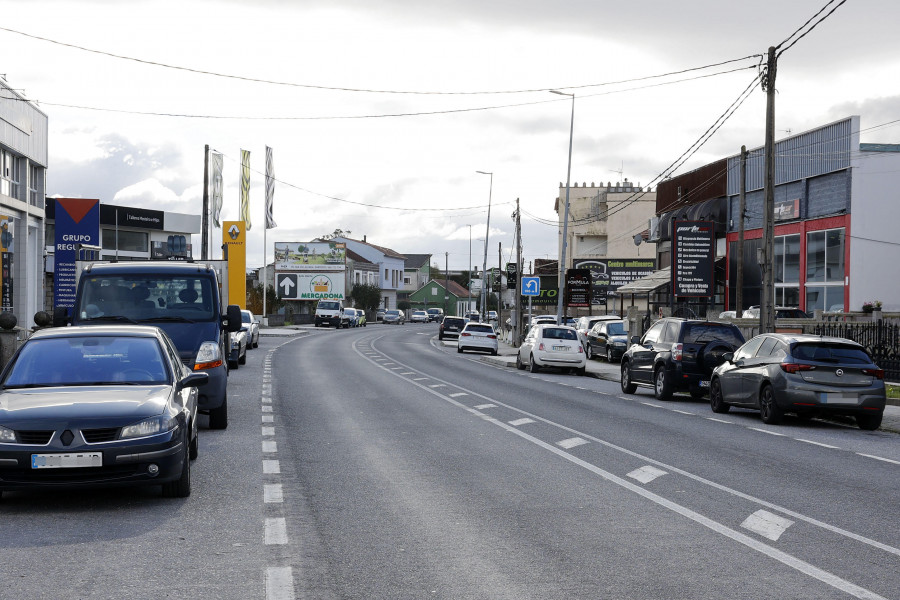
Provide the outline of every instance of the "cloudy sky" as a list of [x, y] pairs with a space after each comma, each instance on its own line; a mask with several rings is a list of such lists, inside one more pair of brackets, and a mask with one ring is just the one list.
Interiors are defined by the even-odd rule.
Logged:
[[[250, 150], [252, 174], [248, 267], [263, 264], [263, 181], [265, 145], [273, 147], [276, 177], [275, 218], [279, 227], [267, 231], [270, 261], [274, 242], [306, 241], [339, 229], [402, 253], [431, 253], [435, 264], [463, 270], [469, 262], [470, 235], [474, 263], [481, 265], [489, 194], [492, 202], [488, 262], [495, 265], [499, 241], [506, 259], [513, 245], [515, 198], [522, 200], [525, 260], [557, 257], [557, 228], [553, 202], [566, 175], [571, 99], [549, 93], [550, 88], [576, 93], [572, 182], [631, 181], [650, 186], [737, 101], [759, 73], [760, 56], [786, 40], [777, 73], [776, 128], [780, 139], [856, 113], [861, 116], [863, 142], [900, 143], [900, 54], [896, 34], [900, 5], [896, 0], [759, 0], [751, 4], [708, 0], [611, 2], [607, 0], [263, 0], [247, 1], [77, 0], [0, 0], [0, 74], [50, 116], [48, 194], [195, 214], [201, 211], [204, 144], [225, 155], [225, 220], [238, 220], [240, 148]], [[757, 84], [729, 119], [676, 173], [763, 144], [765, 96]], [[793, 34], [826, 6], [813, 23], [835, 11], [804, 36]]]

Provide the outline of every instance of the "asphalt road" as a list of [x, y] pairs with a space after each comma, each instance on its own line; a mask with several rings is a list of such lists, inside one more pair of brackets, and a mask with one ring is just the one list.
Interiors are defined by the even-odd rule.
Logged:
[[319, 329], [295, 338], [265, 337], [229, 381], [230, 425], [225, 432], [201, 430], [201, 455], [195, 464], [193, 496], [184, 500], [162, 499], [156, 489], [47, 494], [7, 493], [0, 502], [0, 597], [155, 598], [688, 598], [900, 598], [900, 526], [896, 523], [900, 489], [900, 450], [895, 433], [867, 432], [818, 421], [770, 428], [750, 413], [711, 414], [706, 404], [687, 400], [659, 404], [648, 392], [624, 397], [615, 382], [548, 372], [534, 375], [494, 365], [436, 342], [434, 325], [374, 326], [353, 330]]

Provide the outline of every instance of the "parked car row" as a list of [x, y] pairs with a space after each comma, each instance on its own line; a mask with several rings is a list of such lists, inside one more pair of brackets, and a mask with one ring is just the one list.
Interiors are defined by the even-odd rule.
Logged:
[[228, 367], [237, 370], [241, 364], [242, 365], [246, 363], [246, 350], [259, 347], [259, 329], [260, 321], [250, 310], [241, 310], [241, 329], [230, 333], [230, 344], [228, 358]]

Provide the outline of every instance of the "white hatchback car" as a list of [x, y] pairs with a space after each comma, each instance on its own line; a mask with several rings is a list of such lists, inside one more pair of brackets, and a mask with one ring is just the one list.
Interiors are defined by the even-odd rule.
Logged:
[[458, 347], [457, 351], [460, 353], [467, 349], [472, 350], [483, 350], [488, 351], [493, 355], [497, 355], [498, 351], [498, 344], [496, 332], [491, 324], [475, 322], [470, 321], [466, 323], [459, 335], [458, 340]]
[[529, 368], [531, 372], [536, 372], [545, 367], [556, 367], [567, 369], [580, 375], [586, 375], [586, 354], [577, 332], [573, 327], [550, 324], [538, 324], [530, 329], [518, 351], [516, 365], [518, 369]]

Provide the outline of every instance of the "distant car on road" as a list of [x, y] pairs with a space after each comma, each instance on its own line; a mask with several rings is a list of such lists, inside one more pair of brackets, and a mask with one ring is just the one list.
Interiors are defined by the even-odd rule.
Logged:
[[410, 323], [428, 323], [429, 319], [427, 312], [423, 310], [416, 310], [411, 313], [410, 318]]
[[439, 326], [438, 340], [443, 340], [449, 337], [458, 338], [459, 334], [465, 326], [468, 321], [462, 317], [452, 316], [444, 316]]
[[259, 345], [259, 331], [260, 321], [250, 310], [241, 310], [242, 322], [242, 329], [246, 332], [247, 338], [247, 348], [257, 348]]
[[246, 363], [246, 353], [248, 346], [247, 330], [241, 328], [241, 330], [230, 333], [230, 347], [228, 357], [228, 365], [230, 369], [238, 370], [239, 366]]
[[553, 324], [536, 324], [528, 333], [518, 351], [516, 361], [516, 368], [521, 369], [528, 367], [530, 371], [534, 373], [545, 367], [557, 367], [569, 370], [579, 375], [586, 375], [586, 354], [575, 329], [568, 326], [560, 326]]
[[580, 340], [585, 348], [588, 360], [593, 358], [594, 347], [588, 343], [587, 334], [598, 322], [606, 320], [611, 321], [617, 321], [622, 319], [615, 315], [596, 315], [594, 316], [584, 316], [577, 319], [573, 325], [578, 333]]
[[197, 387], [208, 383], [209, 373], [189, 370], [182, 362], [172, 341], [159, 328], [133, 325], [96, 325], [45, 329], [35, 332], [21, 347], [0, 374], [0, 492], [25, 488], [55, 490], [65, 487], [93, 487], [116, 485], [161, 485], [164, 497], [185, 497], [191, 494], [191, 462], [198, 454]]
[[400, 325], [405, 324], [406, 321], [405, 314], [402, 310], [386, 310], [382, 321], [386, 324], [396, 324]]
[[348, 322], [350, 328], [354, 328], [359, 326], [359, 311], [357, 309], [348, 307], [344, 309], [345, 316], [347, 316]]
[[464, 316], [467, 321], [471, 321], [480, 322], [481, 318], [479, 311], [467, 311]]
[[853, 416], [861, 430], [876, 430], [881, 424], [886, 401], [884, 373], [862, 346], [847, 339], [809, 335], [768, 333], [756, 336], [735, 351], [724, 355], [725, 362], [714, 370], [710, 384], [710, 404], [713, 412], [727, 413], [731, 405], [760, 410], [761, 419], [768, 424], [778, 424], [786, 413], [794, 413], [803, 420], [825, 414]]
[[380, 308], [376, 310], [375, 320], [376, 324], [378, 322], [383, 322], [384, 315], [386, 311], [382, 308]]
[[366, 314], [365, 310], [357, 308], [356, 310], [357, 314], [357, 326], [365, 327], [367, 325], [367, 321]]
[[428, 308], [426, 311], [429, 316], [429, 320], [433, 322], [440, 322], [444, 315], [443, 308]]
[[468, 322], [459, 334], [457, 351], [461, 353], [467, 350], [482, 350], [490, 352], [493, 356], [498, 354], [498, 344], [496, 332], [490, 324], [482, 323]]

